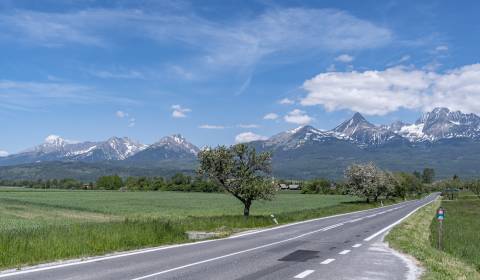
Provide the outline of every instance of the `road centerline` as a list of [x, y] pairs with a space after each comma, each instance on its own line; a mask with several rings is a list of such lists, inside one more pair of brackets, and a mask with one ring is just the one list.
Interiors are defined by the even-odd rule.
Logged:
[[336, 260], [332, 258], [328, 258], [330, 259], [327, 259], [320, 263], [325, 265], [327, 264], [331, 264], [330, 263]]
[[314, 270], [305, 270], [305, 271], [295, 276], [294, 277], [294, 278], [299, 279], [305, 278], [306, 277], [314, 272]]

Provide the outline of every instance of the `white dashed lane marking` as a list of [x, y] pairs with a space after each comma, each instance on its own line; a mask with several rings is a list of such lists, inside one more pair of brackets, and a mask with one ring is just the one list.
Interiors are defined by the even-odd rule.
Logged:
[[348, 254], [351, 250], [344, 250], [339, 253], [340, 255], [344, 255]]
[[294, 278], [299, 279], [305, 278], [306, 277], [314, 272], [314, 270], [307, 270], [295, 276], [294, 277]]
[[322, 262], [320, 263], [323, 264], [328, 264], [336, 260], [334, 259], [327, 259]]
[[352, 246], [353, 248], [357, 248], [362, 246], [362, 244], [356, 244]]

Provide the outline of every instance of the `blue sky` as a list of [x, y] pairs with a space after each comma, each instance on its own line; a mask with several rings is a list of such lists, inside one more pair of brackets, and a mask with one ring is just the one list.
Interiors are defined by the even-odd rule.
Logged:
[[1, 51], [0, 78], [0, 151], [13, 153], [42, 142], [47, 135], [54, 134], [73, 140], [102, 140], [112, 136], [127, 136], [148, 144], [166, 135], [180, 133], [196, 145], [231, 144], [238, 141], [267, 137], [284, 130], [307, 124], [329, 130], [358, 110], [374, 123], [388, 123], [400, 119], [412, 122], [423, 112], [437, 106], [446, 106], [456, 110], [480, 113], [479, 21], [476, 12], [480, 7], [479, 1], [341, 1], [52, 1], [0, 1], [0, 47]]

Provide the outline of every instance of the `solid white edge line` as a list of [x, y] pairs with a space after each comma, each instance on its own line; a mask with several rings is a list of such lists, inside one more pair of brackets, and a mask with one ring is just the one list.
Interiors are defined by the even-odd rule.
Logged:
[[339, 253], [341, 255], [345, 255], [351, 252], [351, 250], [344, 250]]
[[320, 263], [323, 264], [328, 264], [336, 260], [332, 258], [328, 259], [327, 259]]
[[305, 270], [305, 271], [295, 276], [294, 277], [294, 278], [299, 279], [305, 278], [306, 277], [314, 272], [314, 270]]
[[237, 235], [219, 239], [207, 240], [189, 243], [170, 245], [159, 247], [155, 247], [148, 249], [138, 250], [102, 257], [92, 257], [91, 259], [76, 261], [55, 265], [43, 264], [47, 266], [33, 268], [29, 268], [20, 271], [8, 272], [9, 270], [0, 273], [0, 278], [3, 278], [18, 275], [49, 270], [90, 263], [113, 259], [135, 255], [160, 251], [176, 248], [201, 244], [205, 243], [216, 242], [228, 239], [233, 239], [241, 237], [260, 233], [284, 228], [301, 224], [338, 217], [370, 211], [374, 211], [379, 209], [406, 204], [416, 201], [417, 200], [409, 200], [411, 201], [406, 201], [395, 204], [379, 207], [340, 214], [318, 218], [292, 223], [256, 231]]
[[395, 226], [399, 224], [404, 220], [410, 216], [418, 210], [430, 204], [436, 200], [437, 199], [434, 199], [427, 203], [420, 206], [416, 208], [405, 216], [393, 223], [377, 232], [370, 236], [364, 239], [364, 241], [370, 241], [374, 238], [386, 231], [387, 231]]

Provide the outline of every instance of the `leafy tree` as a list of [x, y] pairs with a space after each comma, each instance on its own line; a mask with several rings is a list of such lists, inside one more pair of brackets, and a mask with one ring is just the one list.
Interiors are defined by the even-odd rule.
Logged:
[[177, 173], [171, 178], [170, 182], [175, 185], [189, 185], [191, 182], [191, 177], [186, 175], [182, 173]]
[[96, 184], [97, 186], [97, 188], [109, 190], [116, 190], [120, 189], [123, 185], [123, 182], [121, 178], [117, 175], [112, 175], [110, 176], [105, 176], [99, 177]]
[[201, 176], [206, 176], [219, 184], [229, 193], [239, 200], [244, 204], [244, 209], [243, 213], [245, 217], [249, 216], [251, 204], [255, 200], [267, 200], [272, 199], [275, 191], [273, 184], [265, 179], [271, 172], [271, 153], [257, 153], [254, 148], [244, 144], [238, 144], [230, 147], [222, 146], [212, 149], [205, 149], [198, 154], [200, 165], [198, 172]]
[[151, 190], [160, 190], [164, 188], [165, 186], [165, 182], [163, 177], [154, 177], [151, 182]]
[[395, 196], [399, 197], [406, 198], [408, 194], [417, 194], [422, 192], [422, 184], [419, 178], [413, 174], [406, 173], [402, 172], [394, 174], [397, 185], [395, 187]]
[[413, 173], [413, 174], [416, 178], [421, 179], [422, 178], [422, 174], [418, 171], [415, 170]]
[[376, 202], [381, 194], [386, 194], [390, 186], [387, 187], [387, 184], [390, 184], [385, 173], [374, 165], [372, 162], [367, 164], [354, 164], [348, 167], [345, 172], [346, 182], [349, 194], [355, 195], [357, 196], [366, 198], [367, 203], [369, 203], [372, 197]]
[[423, 170], [422, 177], [422, 182], [428, 184], [432, 183], [434, 181], [435, 173], [434, 169], [430, 168], [426, 168]]
[[320, 178], [322, 179], [317, 179], [309, 181], [307, 181], [302, 187], [301, 193], [315, 194], [322, 193], [322, 194], [326, 194], [330, 193], [330, 190], [331, 182], [325, 179]]
[[470, 182], [468, 186], [469, 190], [479, 197], [480, 199], [480, 180], [474, 180]]

